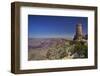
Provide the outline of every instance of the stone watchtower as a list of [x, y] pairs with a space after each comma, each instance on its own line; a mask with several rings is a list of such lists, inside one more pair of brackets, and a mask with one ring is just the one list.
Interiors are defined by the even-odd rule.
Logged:
[[80, 24], [79, 22], [76, 26], [76, 33], [73, 40], [80, 41], [83, 39], [82, 26], [81, 22]]

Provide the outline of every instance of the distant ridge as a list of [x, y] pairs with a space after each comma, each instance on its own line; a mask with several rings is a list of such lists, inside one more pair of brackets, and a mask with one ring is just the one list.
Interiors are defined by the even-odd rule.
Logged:
[[53, 38], [54, 37], [50, 38], [43, 38], [36, 37], [32, 38], [28, 38], [29, 40], [34, 39], [64, 39], [69, 40], [73, 40], [73, 38], [55, 38], [57, 37]]

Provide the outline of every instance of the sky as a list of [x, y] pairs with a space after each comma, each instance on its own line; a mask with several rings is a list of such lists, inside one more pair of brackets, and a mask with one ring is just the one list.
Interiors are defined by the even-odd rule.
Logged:
[[59, 38], [57, 37], [62, 38], [73, 38], [75, 34], [76, 24], [78, 23], [82, 23], [83, 33], [86, 34], [87, 34], [88, 18], [86, 17], [75, 17], [71, 16], [73, 17], [69, 16], [52, 16], [38, 15], [28, 15], [28, 37], [31, 38]]

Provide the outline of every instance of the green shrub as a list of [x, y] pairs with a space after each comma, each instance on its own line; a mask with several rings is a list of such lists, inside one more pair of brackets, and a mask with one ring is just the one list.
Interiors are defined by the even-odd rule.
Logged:
[[80, 43], [77, 43], [74, 48], [74, 52], [77, 52], [79, 56], [83, 55], [85, 59], [86, 58], [88, 57], [88, 49], [87, 45], [84, 45]]

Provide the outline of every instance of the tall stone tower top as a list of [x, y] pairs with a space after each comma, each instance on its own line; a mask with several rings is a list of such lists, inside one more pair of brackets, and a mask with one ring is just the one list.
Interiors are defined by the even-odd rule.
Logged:
[[80, 23], [79, 22], [76, 26], [76, 33], [74, 37], [74, 40], [81, 41], [83, 38], [82, 28], [82, 24]]
[[78, 36], [82, 36], [83, 35], [82, 32], [82, 24], [80, 23], [79, 22], [76, 26], [76, 35]]

